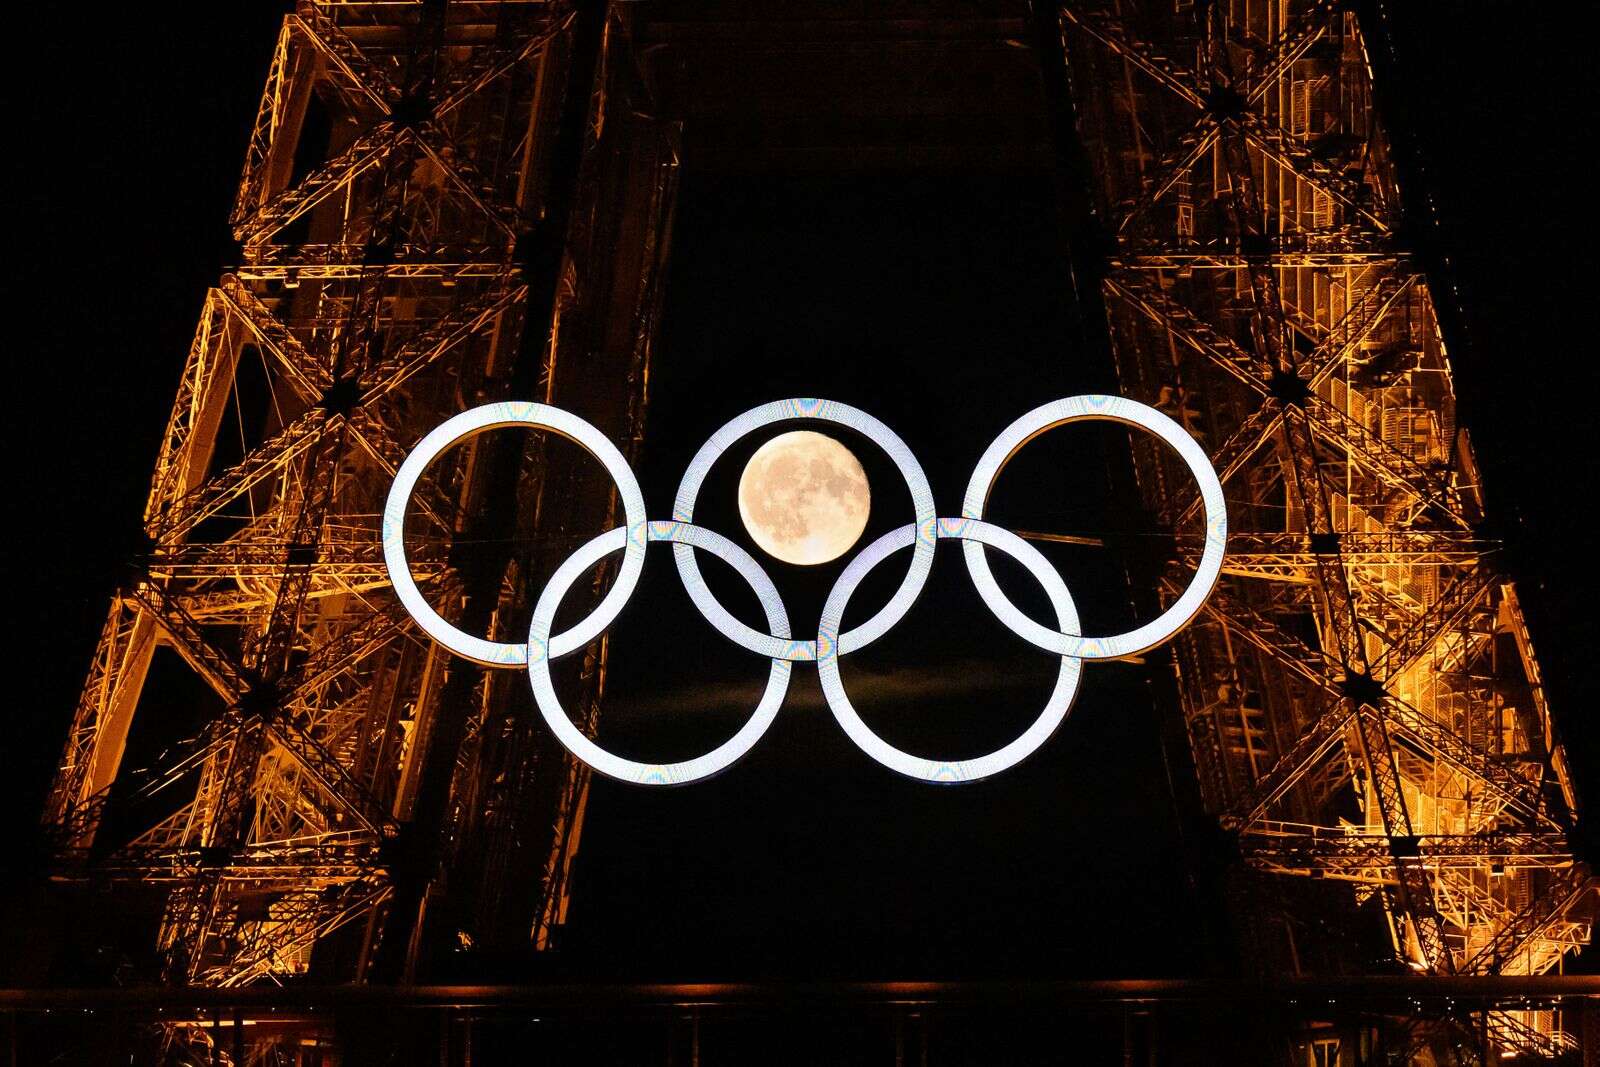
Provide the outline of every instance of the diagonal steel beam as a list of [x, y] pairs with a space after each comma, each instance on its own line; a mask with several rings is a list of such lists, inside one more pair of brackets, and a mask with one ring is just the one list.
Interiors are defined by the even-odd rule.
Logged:
[[394, 353], [364, 369], [359, 379], [364, 404], [393, 392], [413, 376], [432, 364], [455, 347], [493, 322], [498, 316], [515, 308], [526, 297], [526, 286], [513, 283], [508, 272], [497, 284], [436, 319], [424, 330], [410, 338]]
[[334, 755], [326, 750], [310, 733], [287, 717], [278, 717], [266, 724], [267, 733], [288, 756], [368, 831], [380, 836], [392, 836], [399, 827], [386, 813], [381, 803], [362, 785], [353, 778]]
[[1417, 273], [1402, 269], [1383, 272], [1376, 284], [1364, 289], [1361, 296], [1331, 328], [1328, 335], [1314, 352], [1304, 360], [1309, 389], [1315, 391], [1339, 368], [1405, 296], [1420, 277]]
[[1506, 766], [1474, 748], [1445, 726], [1390, 693], [1384, 697], [1382, 703], [1388, 723], [1433, 757], [1454, 766], [1522, 816], [1552, 829], [1565, 830], [1564, 826], [1551, 817], [1539, 793], [1538, 784], [1527, 780]]
[[1332, 19], [1338, 18], [1343, 6], [1339, 0], [1314, 0], [1286, 25], [1270, 49], [1248, 64], [1243, 76], [1245, 101], [1251, 105], [1257, 105], [1266, 94], [1310, 49], [1329, 30]]
[[387, 115], [402, 93], [382, 70], [367, 57], [342, 29], [315, 4], [300, 4], [297, 14], [289, 16], [289, 22], [297, 25], [306, 38], [325, 58], [333, 69], [342, 75], [349, 86], [382, 114]]
[[267, 308], [236, 275], [223, 275], [218, 287], [219, 294], [225, 305], [248, 325], [262, 348], [275, 359], [285, 377], [307, 403], [316, 403], [333, 382], [328, 369], [304, 347], [277, 315]]
[[173, 502], [147, 525], [147, 531], [154, 540], [169, 543], [182, 540], [206, 520], [218, 514], [254, 486], [284, 469], [291, 461], [315, 445], [333, 418], [322, 408], [313, 406], [274, 435], [253, 449], [234, 466], [207, 480]]
[[1488, 567], [1475, 567], [1457, 574], [1451, 582], [1406, 631], [1399, 635], [1373, 666], [1373, 677], [1386, 684], [1404, 673], [1426, 655], [1446, 633], [1452, 632], [1477, 605], [1496, 583], [1496, 576]]
[[1211, 115], [1203, 115], [1155, 165], [1146, 193], [1119, 219], [1116, 229], [1119, 236], [1130, 233], [1136, 220], [1149, 211], [1188, 174], [1190, 170], [1217, 142], [1219, 127]]
[[1242, 111], [1230, 115], [1226, 121], [1240, 132], [1246, 142], [1267, 158], [1338, 201], [1381, 231], [1388, 232], [1391, 226], [1363, 203], [1360, 193], [1362, 185], [1335, 172], [1299, 136], [1271, 123], [1253, 112]]
[[1575, 865], [1559, 872], [1543, 894], [1537, 896], [1498, 930], [1494, 938], [1480, 948], [1462, 967], [1462, 973], [1481, 974], [1503, 973], [1504, 962], [1515, 957], [1525, 945], [1544, 936], [1550, 927], [1564, 920], [1584, 899], [1600, 889], [1600, 885], [1584, 867]]
[[1430, 471], [1383, 441], [1355, 420], [1314, 394], [1305, 398], [1302, 408], [1307, 422], [1319, 431], [1319, 439], [1337, 445], [1351, 460], [1391, 486], [1415, 497], [1465, 529], [1471, 528], [1446, 473]]
[[1265, 820], [1273, 808], [1344, 739], [1353, 712], [1345, 702], [1329, 704], [1288, 751], [1283, 753], [1265, 775], [1256, 781], [1250, 791], [1221, 821], [1227, 828], [1247, 830]]
[[520, 43], [507, 48], [486, 49], [451, 77], [448, 82], [440, 86], [437, 94], [441, 101], [435, 109], [435, 114], [439, 116], [447, 115], [495, 81], [509, 73], [520, 63], [546, 48], [556, 38], [569, 32], [577, 15], [570, 10], [564, 17], [549, 24]]
[[1254, 392], [1265, 396], [1268, 392], [1263, 382], [1264, 369], [1257, 357], [1203, 321], [1184, 305], [1169, 297], [1143, 278], [1125, 274], [1104, 279], [1104, 288], [1129, 307], [1141, 313]]
[[[1282, 406], [1273, 398], [1265, 399], [1234, 431], [1210, 457], [1219, 479], [1225, 487], [1280, 430], [1283, 418]], [[1179, 529], [1190, 528], [1198, 519], [1203, 504], [1197, 487], [1191, 490], [1174, 526]]]
[[330, 196], [362, 174], [381, 165], [386, 157], [397, 149], [401, 138], [407, 136], [406, 131], [398, 130], [391, 122], [382, 121], [361, 135], [334, 158], [293, 186], [284, 190], [249, 213], [234, 226], [234, 237], [242, 243], [251, 245], [263, 242], [323, 202]]
[[1205, 93], [1195, 72], [1157, 50], [1152, 44], [1138, 39], [1121, 19], [1105, 11], [1085, 12], [1076, 4], [1063, 4], [1060, 9], [1062, 16], [1123, 59], [1184, 100], [1199, 108], [1206, 107]]

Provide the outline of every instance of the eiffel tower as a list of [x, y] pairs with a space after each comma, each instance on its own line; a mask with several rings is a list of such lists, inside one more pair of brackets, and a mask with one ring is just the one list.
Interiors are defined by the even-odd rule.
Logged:
[[[766, 40], [819, 48], [1020, 54], [1041, 87], [1047, 121], [988, 151], [1049, 152], [1070, 226], [1075, 280], [1126, 395], [1168, 412], [1204, 444], [1228, 491], [1232, 531], [1223, 580], [1204, 613], [1170, 648], [1170, 706], [1191, 750], [1196, 797], [1226, 859], [1216, 894], [1249, 974], [1310, 975], [1358, 971], [1349, 929], [1383, 930], [1394, 962], [1425, 976], [1544, 975], [1589, 941], [1596, 880], [1567, 842], [1579, 805], [1514, 585], [1495, 569], [1471, 443], [1456, 419], [1450, 368], [1428, 278], [1408, 244], [1391, 145], [1373, 106], [1372, 21], [1330, 0], [1221, 0], [839, 11], [762, 5], [301, 0], [281, 27], [230, 220], [239, 258], [207, 294], [152, 475], [137, 574], [113, 596], [43, 818], [63, 890], [107, 894], [148, 926], [156, 971], [169, 984], [227, 990], [291, 981], [384, 985], [425, 981], [462, 926], [537, 954], [560, 938], [584, 822], [589, 773], [543, 735], [510, 728], [528, 698], [521, 678], [468, 665], [420, 636], [390, 593], [377, 531], [387, 486], [408, 449], [450, 414], [494, 399], [531, 398], [578, 409], [631, 457], [641, 441], [684, 141], [714, 155], [714, 130], [758, 122], [757, 106], [693, 109], [678, 62]], [[527, 581], [620, 520], [608, 482], [513, 434], [489, 434], [443, 456], [419, 495], [407, 550], [430, 601], [472, 633], [527, 615]], [[1168, 454], [1135, 443], [1138, 494], [1164, 532], [1150, 611], [1180, 591], [1200, 545], [1197, 492]], [[887, 98], [850, 128], [849, 152], [874, 152], [873, 130], [898, 123], [930, 162], [966, 151], [959, 117]], [[1506, 1004], [1478, 1016], [1485, 1047], [1542, 1058], [1570, 1052], [1578, 1037], [1549, 1007]], [[283, 1031], [250, 1038], [164, 1023], [170, 1062], [271, 1062]], [[592, 727], [603, 709], [608, 651], [603, 638], [558, 677], [565, 704]], [[132, 735], [174, 702], [199, 710], [195, 729], [137, 768], [124, 758]], [[760, 151], [815, 153], [815, 131], [795, 120]], [[1396, 1026], [1407, 1056], [1450, 1038], [1450, 1028]]]

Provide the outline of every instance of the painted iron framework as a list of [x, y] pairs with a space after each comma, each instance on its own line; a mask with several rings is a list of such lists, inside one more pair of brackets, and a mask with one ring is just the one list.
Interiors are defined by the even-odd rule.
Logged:
[[[444, 417], [493, 398], [538, 398], [572, 407], [631, 452], [640, 434], [676, 175], [678, 125], [641, 106], [641, 54], [677, 37], [660, 5], [302, 1], [279, 38], [233, 217], [240, 265], [208, 294], [151, 484], [148, 554], [111, 606], [46, 813], [64, 884], [160, 902], [151, 927], [171, 980], [226, 987], [302, 976], [330, 981], [424, 977], [443, 945], [546, 944], [562, 920], [587, 778], [520, 721], [534, 714], [519, 676], [488, 675], [417, 638], [388, 592], [377, 532], [383, 494], [405, 449]], [[1595, 883], [1566, 843], [1577, 806], [1513, 588], [1493, 570], [1470, 447], [1454, 420], [1450, 377], [1427, 285], [1400, 238], [1398, 194], [1356, 20], [1326, 0], [1120, 1], [1045, 8], [1048, 37], [1062, 49], [1109, 267], [1102, 288], [1124, 393], [1169, 412], [1202, 439], [1227, 486], [1234, 529], [1224, 585], [1175, 651], [1177, 687], [1206, 805], [1237, 845], [1232, 908], [1263, 972], [1311, 974], [1368, 967], [1366, 932], [1388, 930], [1384, 953], [1435, 975], [1542, 975], [1589, 937]], [[444, 457], [414, 514], [409, 550], [433, 602], [474, 633], [529, 614], [520, 573], [541, 573], [616, 518], [600, 471], [496, 434]], [[1019, 106], [1000, 146], [968, 144], [970, 117], [926, 79], [894, 123], [926, 139], [914, 156], [861, 115], [852, 142], [786, 112], [805, 158], [1039, 159], [1034, 111]], [[930, 29], [909, 19], [792, 22], [819, 52], [858, 32], [872, 56], [1023, 57], [1029, 11], [1007, 3], [981, 19], [966, 8]], [[1197, 501], [1184, 473], [1143, 444], [1136, 467], [1146, 502], [1175, 531], [1173, 589], [1183, 585]], [[754, 154], [717, 88], [683, 110], [705, 153]], [[1503, 1046], [1550, 1054], [1567, 1042], [1555, 1015], [1529, 1009], [1488, 1016]], [[603, 641], [558, 681], [566, 706], [597, 709], [606, 667]], [[718, 23], [682, 46], [712, 58], [749, 43]], [[198, 723], [190, 736], [162, 735], [176, 709]], [[686, 82], [716, 64], [685, 62], [671, 71]], [[776, 96], [752, 104], [767, 132]]]
[[[1543, 974], [1588, 940], [1595, 881], [1567, 844], [1578, 806], [1513, 585], [1494, 569], [1494, 545], [1479, 534], [1484, 508], [1467, 432], [1457, 425], [1450, 372], [1428, 283], [1406, 245], [1391, 150], [1373, 110], [1371, 69], [1356, 15], [1343, 4], [1314, 0], [1131, 1], [1063, 5], [1059, 20], [1077, 124], [1109, 260], [1101, 288], [1123, 392], [1172, 413], [1202, 440], [1224, 480], [1233, 528], [1223, 582], [1201, 619], [1175, 645], [1175, 674], [1204, 803], [1235, 841], [1243, 871], [1228, 893], [1258, 965], [1270, 973], [1336, 972], [1361, 967], [1360, 916], [1382, 914], [1395, 958], [1429, 974]], [[1176, 536], [1168, 598], [1186, 579], [1198, 506], [1195, 490], [1172, 459], [1136, 441], [1136, 471], [1145, 503]], [[1502, 1046], [1547, 1055], [1569, 1043], [1548, 1012], [1501, 1012], [1489, 1018]]]
[[[676, 167], [674, 132], [629, 108], [625, 14], [539, 3], [369, 3], [304, 0], [282, 24], [232, 216], [239, 265], [208, 292], [158, 457], [144, 518], [149, 550], [111, 605], [44, 818], [57, 848], [56, 879], [94, 893], [109, 888], [118, 922], [139, 922], [130, 900], [158, 899], [151, 930], [167, 980], [225, 987], [307, 974], [330, 981], [423, 974], [443, 943], [542, 947], [562, 922], [587, 789], [586, 771], [516, 721], [532, 713], [523, 685], [462, 663], [416, 633], [388, 589], [378, 530], [385, 492], [404, 453], [431, 425], [471, 404], [514, 395], [570, 404], [616, 441], [637, 444]], [[519, 574], [613, 524], [610, 483], [582, 463], [544, 462], [547, 444], [509, 433], [478, 439], [440, 458], [413, 508], [411, 551], [428, 596], [464, 625], [489, 629], [501, 614], [527, 616]], [[603, 641], [557, 680], [569, 705], [594, 711], [605, 679]], [[131, 767], [124, 751], [154, 754], [145, 767]], [[195, 721], [192, 735], [172, 735], [171, 721]]]

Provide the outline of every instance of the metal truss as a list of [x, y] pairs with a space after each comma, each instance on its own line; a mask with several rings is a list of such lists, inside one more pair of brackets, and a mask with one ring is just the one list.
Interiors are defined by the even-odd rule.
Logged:
[[[602, 122], [609, 106], [627, 113], [627, 67], [614, 56], [628, 23], [615, 14], [591, 36], [600, 61], [578, 62], [577, 14], [564, 4], [381, 4], [304, 0], [282, 25], [231, 219], [241, 261], [206, 296], [156, 463], [144, 516], [147, 548], [109, 610], [45, 814], [61, 882], [150, 887], [165, 901], [154, 941], [169, 981], [230, 987], [309, 974], [329, 982], [365, 979], [388, 933], [406, 974], [426, 970], [431, 944], [462, 930], [489, 944], [546, 948], [563, 920], [588, 780], [581, 770], [505, 726], [517, 695], [422, 641], [388, 589], [378, 522], [396, 464], [428, 428], [466, 406], [519, 391], [576, 408], [621, 441], [638, 442], [675, 170], [673, 131], [639, 117]], [[493, 450], [475, 440], [443, 458], [419, 493], [409, 548], [419, 581], [447, 614], [474, 610], [470, 574], [490, 574], [485, 610], [507, 634], [527, 609], [518, 576], [604, 528], [613, 502], [598, 473], [546, 475], [539, 450], [515, 445], [509, 480], [495, 481]], [[491, 553], [466, 535], [495, 485], [538, 507]], [[593, 716], [603, 690], [603, 644], [560, 681]], [[453, 873], [451, 930], [427, 928], [417, 893], [436, 906], [448, 891], [439, 871], [468, 860], [480, 876]], [[599, 328], [628, 330], [616, 373], [603, 373]], [[502, 898], [487, 893], [506, 867], [530, 871]], [[201, 724], [191, 736], [171, 735], [172, 711]], [[572, 114], [571, 166], [562, 174], [562, 125]], [[157, 753], [144, 768], [125, 765], [132, 750]], [[433, 852], [410, 827], [438, 828]]]
[[[561, 3], [301, 1], [279, 35], [231, 218], [239, 262], [206, 296], [152, 477], [137, 572], [114, 597], [79, 700], [44, 820], [58, 851], [57, 878], [157, 894], [166, 979], [208, 985], [423, 977], [440, 944], [550, 947], [564, 921], [588, 775], [533, 731], [522, 687], [439, 654], [396, 610], [378, 554], [378, 514], [395, 465], [424, 431], [467, 405], [515, 394], [572, 406], [631, 452], [640, 439], [675, 187], [678, 129], [651, 107], [632, 44], [630, 5], [578, 10]], [[1332, 0], [1105, 1], [1062, 7], [1058, 27], [1107, 253], [1103, 291], [1123, 392], [1171, 413], [1205, 444], [1229, 494], [1233, 549], [1212, 607], [1172, 646], [1181, 705], [1205, 803], [1263, 884], [1319, 888], [1322, 907], [1363, 915], [1395, 959], [1438, 975], [1542, 975], [1589, 938], [1597, 883], [1566, 843], [1578, 806], [1513, 586], [1495, 570], [1469, 441], [1456, 422], [1450, 372], [1427, 283], [1405, 243], [1390, 152], [1371, 102], [1372, 75], [1356, 18]], [[423, 587], [446, 614], [506, 636], [525, 618], [527, 586], [582, 540], [615, 523], [613, 494], [597, 474], [485, 436], [445, 456], [418, 493], [410, 552]], [[1266, 972], [1349, 971], [1370, 953], [1258, 908], [1247, 916]], [[1138, 441], [1134, 466], [1145, 502], [1174, 535], [1174, 588], [1196, 543], [1197, 497], [1172, 457]], [[1506, 1048], [1542, 1056], [1570, 1044], [1556, 1012], [1490, 1011], [1482, 1026]], [[559, 677], [565, 703], [593, 724], [605, 689], [603, 640]]]
[[[1228, 493], [1232, 538], [1224, 578], [1206, 614], [1173, 646], [1182, 707], [1206, 805], [1236, 840], [1241, 863], [1262, 872], [1350, 886], [1323, 899], [1340, 909], [1380, 900], [1394, 956], [1418, 970], [1442, 974], [1543, 974], [1589, 939], [1596, 882], [1567, 844], [1577, 806], [1513, 587], [1493, 569], [1494, 545], [1479, 535], [1483, 507], [1467, 432], [1456, 424], [1450, 372], [1428, 286], [1399, 236], [1399, 197], [1387, 142], [1372, 106], [1372, 76], [1358, 22], [1341, 4], [1317, 0], [1121, 3], [1063, 5], [1059, 22], [1097, 215], [1112, 244], [1102, 288], [1123, 391], [1173, 414], [1207, 446]], [[1177, 538], [1169, 598], [1196, 546], [1197, 495], [1171, 457], [1136, 442], [1136, 474], [1147, 504]], [[1365, 946], [1314, 942], [1274, 915], [1244, 916], [1263, 932], [1268, 972], [1337, 967]], [[1497, 1013], [1487, 1026], [1503, 1048], [1548, 1055], [1568, 1042], [1552, 1012]]]

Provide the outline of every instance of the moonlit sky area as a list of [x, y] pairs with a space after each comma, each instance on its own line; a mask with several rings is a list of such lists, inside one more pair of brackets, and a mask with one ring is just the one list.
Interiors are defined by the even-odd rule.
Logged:
[[859, 461], [849, 449], [830, 436], [806, 429], [782, 433], [763, 444], [746, 464], [738, 488], [739, 510], [746, 530], [761, 548], [776, 558], [796, 565], [817, 565], [839, 558], [859, 539], [870, 513], [870, 486]]

